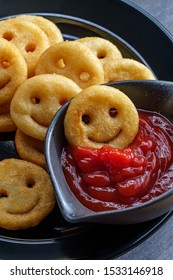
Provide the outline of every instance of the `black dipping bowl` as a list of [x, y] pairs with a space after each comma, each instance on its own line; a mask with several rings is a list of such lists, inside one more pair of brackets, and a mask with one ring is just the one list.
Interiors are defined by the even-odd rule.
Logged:
[[[69, 187], [64, 176], [61, 163], [61, 158], [62, 150], [66, 141], [64, 134], [64, 128], [63, 123], [65, 114], [69, 104], [69, 102], [67, 103], [59, 111], [54, 118], [48, 130], [46, 140], [46, 155], [47, 165], [54, 187], [60, 209], [65, 219], [69, 222], [86, 222], [86, 221], [111, 224], [131, 224], [144, 222], [156, 218], [169, 211], [173, 206], [173, 179], [172, 182], [172, 189], [171, 189], [158, 197], [141, 205], [118, 210], [114, 210], [101, 212], [95, 212], [87, 208], [80, 203], [78, 199], [74, 196]], [[126, 81], [124, 82], [110, 83], [109, 85], [123, 91], [133, 102], [137, 108], [156, 112], [160, 113], [166, 117], [173, 123], [173, 82], [153, 81]]]

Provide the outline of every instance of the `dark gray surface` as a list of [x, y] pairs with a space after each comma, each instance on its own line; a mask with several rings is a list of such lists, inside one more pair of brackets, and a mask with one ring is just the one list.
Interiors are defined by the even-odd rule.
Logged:
[[[153, 260], [151, 259], [158, 260], [173, 260], [173, 218], [171, 218], [164, 226], [151, 237], [145, 241], [137, 247], [125, 254], [116, 259], [118, 260]], [[136, 4], [146, 11], [160, 22], [167, 30], [173, 34], [173, 0], [132, 0], [132, 2]]]
[[[171, 218], [165, 225], [152, 236], [137, 247], [122, 256], [116, 259], [128, 259], [130, 260], [135, 259], [142, 260], [146, 259], [148, 260], [152, 259], [171, 260], [173, 259], [173, 218]], [[60, 0], [42, 0], [42, 5], [40, 11], [39, 5], [40, 1], [36, 0], [22, 0], [0, 0], [0, 15], [4, 16], [21, 12], [30, 12], [38, 11], [47, 12], [56, 12], [58, 6], [61, 11], [61, 8], [65, 7]], [[130, 1], [136, 4], [145, 10], [151, 15], [157, 19], [164, 27], [173, 34], [173, 0], [133, 0]], [[76, 10], [73, 1], [71, 1], [71, 10], [74, 15]], [[20, 8], [21, 3], [25, 3], [26, 7], [21, 11]], [[97, 19], [97, 11], [95, 14], [96, 8], [94, 12]], [[89, 11], [89, 14], [92, 14], [92, 11]], [[64, 4], [66, 0], [63, 0]], [[112, 0], [106, 0], [110, 2]], [[50, 5], [47, 5], [49, 1]], [[52, 7], [54, 3], [54, 9]], [[94, 0], [93, 1], [93, 7], [94, 5]], [[159, 46], [154, 46], [157, 48]], [[82, 7], [82, 0], [81, 5]]]
[[173, 1], [171, 0], [156, 0], [158, 1], [152, 0], [131, 0], [131, 1], [146, 11], [155, 18], [169, 31], [173, 34]]

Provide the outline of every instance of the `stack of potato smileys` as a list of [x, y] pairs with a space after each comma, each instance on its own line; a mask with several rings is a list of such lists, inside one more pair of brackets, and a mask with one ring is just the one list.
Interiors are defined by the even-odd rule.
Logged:
[[110, 42], [102, 38], [94, 37], [88, 37], [73, 41], [64, 41], [60, 30], [54, 23], [40, 16], [22, 15], [15, 18], [11, 18], [0, 21], [0, 132], [7, 132], [16, 131], [15, 138], [16, 149], [20, 159], [5, 159], [0, 162], [0, 227], [12, 230], [29, 228], [37, 225], [51, 212], [55, 205], [55, 197], [49, 176], [46, 170], [44, 155], [44, 142], [47, 129], [52, 119], [61, 106], [73, 97], [92, 85], [99, 85], [106, 82], [123, 80], [138, 79], [145, 79], [150, 80], [155, 78], [150, 70], [141, 63], [131, 59], [123, 58], [118, 48]]

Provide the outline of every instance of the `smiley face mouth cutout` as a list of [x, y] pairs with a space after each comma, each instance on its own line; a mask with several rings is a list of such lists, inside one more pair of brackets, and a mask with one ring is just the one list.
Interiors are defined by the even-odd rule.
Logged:
[[46, 128], [48, 127], [49, 126], [39, 120], [35, 117], [34, 116], [30, 116], [32, 120], [33, 121], [37, 124], [45, 128]]
[[39, 203], [41, 198], [37, 198], [37, 199], [34, 203], [33, 205], [32, 202], [30, 206], [28, 206], [28, 204], [26, 209], [14, 209], [8, 210], [5, 212], [11, 215], [23, 215], [28, 214], [34, 210]]
[[[12, 207], [13, 209], [6, 210], [6, 213], [13, 215], [22, 215], [27, 214], [33, 211], [35, 208], [39, 203], [41, 198], [39, 197], [37, 197], [34, 202], [35, 203], [30, 203], [32, 204], [23, 207], [23, 205], [18, 208], [16, 204], [16, 207], [13, 202]], [[9, 196], [8, 192], [5, 190], [1, 190], [0, 193], [0, 199], [7, 199], [8, 201], [8, 196]], [[25, 207], [25, 209], [23, 208]]]
[[118, 132], [119, 133], [115, 133], [117, 134], [105, 141], [99, 141], [95, 140], [91, 137], [88, 137], [88, 140], [92, 141], [91, 142], [99, 144], [100, 143], [104, 144], [108, 144], [113, 141], [118, 137], [119, 137], [122, 132], [122, 131], [121, 127]]

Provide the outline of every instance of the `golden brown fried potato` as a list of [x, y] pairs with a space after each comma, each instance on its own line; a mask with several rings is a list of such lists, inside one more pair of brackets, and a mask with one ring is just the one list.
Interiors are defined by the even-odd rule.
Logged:
[[55, 114], [63, 104], [81, 91], [80, 87], [74, 82], [66, 77], [54, 74], [45, 74], [41, 75], [35, 76], [25, 81], [18, 89], [15, 94], [11, 103], [11, 111], [10, 109], [11, 116], [16, 126], [26, 134], [30, 136], [39, 140], [44, 141], [47, 129]]
[[37, 61], [40, 56], [50, 45], [49, 40], [44, 31], [33, 23], [25, 20], [23, 20], [18, 17], [19, 18], [12, 18], [1, 21], [0, 22], [0, 38], [3, 38], [12, 43], [18, 48], [25, 59], [28, 67], [28, 76], [30, 77], [34, 75], [34, 72]]
[[15, 143], [17, 151], [21, 159], [31, 162], [32, 162], [44, 168], [46, 168], [44, 152], [44, 141], [41, 141], [31, 137], [22, 132], [21, 130], [17, 129], [15, 136]]
[[104, 82], [104, 73], [102, 65], [97, 57], [93, 54], [91, 50], [82, 44], [76, 41], [65, 41], [50, 47], [42, 54], [38, 61], [35, 72], [37, 75], [45, 73], [54, 73], [62, 75], [67, 77], [71, 79], [77, 83], [81, 88], [85, 88], [91, 85], [95, 84], [99, 84]]
[[55, 204], [55, 198], [54, 193], [48, 173], [42, 168], [32, 163], [23, 160], [15, 159], [6, 159], [0, 162], [0, 227], [11, 230], [24, 229], [35, 226], [41, 222], [52, 210]]
[[0, 105], [2, 105], [10, 102], [16, 90], [21, 83], [27, 79], [27, 66], [25, 60], [18, 49], [12, 44], [6, 40], [1, 38], [0, 39]]
[[125, 80], [154, 80], [156, 79], [154, 75], [151, 71], [150, 69], [149, 69], [143, 64], [142, 63], [132, 59], [124, 58], [122, 59], [118, 59], [113, 61], [105, 66], [105, 72], [106, 74], [105, 78], [107, 82], [111, 82]]
[[107, 82], [106, 78], [108, 75], [107, 71], [109, 71], [109, 70], [106, 66], [114, 60], [122, 58], [122, 55], [118, 48], [112, 43], [109, 41], [103, 38], [95, 37], [87, 37], [77, 40], [81, 43], [88, 47], [100, 61], [102, 64], [104, 71], [105, 76], [105, 80], [103, 81]]
[[28, 15], [26, 14], [27, 15], [22, 15], [18, 18], [29, 21], [35, 24], [43, 30], [47, 36], [49, 40], [51, 46], [52, 45], [63, 41], [63, 37], [61, 32], [60, 30], [54, 23], [47, 19], [41, 16]]
[[92, 86], [84, 90], [79, 94], [73, 98], [67, 110], [64, 121], [64, 125], [65, 135], [69, 143], [74, 146], [82, 146], [98, 148], [102, 147], [105, 144], [118, 148], [123, 148], [129, 145], [133, 140], [138, 132], [139, 120], [138, 113], [132, 101], [122, 92], [115, 88], [99, 85], [97, 86]]
[[16, 130], [16, 126], [13, 121], [10, 114], [10, 103], [6, 103], [8, 104], [0, 105], [0, 132], [9, 132], [14, 131]]

